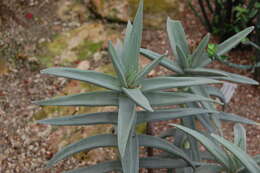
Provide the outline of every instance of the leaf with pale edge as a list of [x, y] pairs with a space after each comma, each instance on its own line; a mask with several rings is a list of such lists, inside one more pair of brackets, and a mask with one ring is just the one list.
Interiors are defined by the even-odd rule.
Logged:
[[250, 173], [258, 173], [260, 172], [260, 168], [257, 164], [255, 160], [252, 158], [245, 152], [241, 149], [235, 145], [231, 143], [225, 139], [221, 137], [214, 134], [212, 134], [210, 135], [220, 143], [236, 157], [245, 167]]
[[56, 76], [63, 77], [90, 83], [99, 86], [116, 91], [120, 91], [120, 86], [119, 82], [115, 77], [102, 73], [93, 71], [76, 69], [77, 68], [67, 68], [62, 67], [58, 68], [49, 68], [41, 71], [41, 73], [46, 74], [54, 75]]

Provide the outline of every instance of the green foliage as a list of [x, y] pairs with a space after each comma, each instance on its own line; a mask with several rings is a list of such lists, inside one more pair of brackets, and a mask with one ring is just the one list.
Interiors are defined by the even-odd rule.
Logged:
[[[198, 147], [198, 141], [202, 143], [222, 165], [215, 165], [206, 169], [214, 170], [213, 168], [222, 166], [229, 170], [230, 166], [242, 162], [245, 168], [240, 169], [259, 170], [252, 159], [246, 155], [246, 160], [240, 157], [246, 153], [237, 148], [245, 148], [244, 132], [240, 126], [236, 126], [235, 132], [243, 135], [236, 135], [235, 143], [239, 146], [232, 148], [232, 144], [215, 135], [211, 135], [214, 139], [204, 136], [196, 131], [196, 123], [197, 119], [210, 133], [221, 133], [221, 120], [252, 124], [258, 124], [250, 120], [235, 115], [216, 111], [214, 103], [224, 104], [214, 100], [210, 96], [217, 96], [225, 103], [224, 97], [218, 89], [207, 85], [218, 83], [222, 80], [234, 81], [239, 83], [258, 84], [254, 80], [222, 71], [204, 68], [211, 60], [206, 50], [209, 40], [209, 34], [204, 38], [195, 51], [191, 53], [185, 37], [185, 32], [180, 22], [168, 19], [167, 28], [172, 49], [176, 57], [176, 61], [172, 61], [163, 58], [168, 54], [161, 55], [148, 50], [141, 49], [141, 52], [153, 60], [150, 64], [140, 70], [139, 59], [142, 33], [143, 3], [141, 0], [133, 25], [128, 22], [124, 43], [114, 46], [111, 41], [108, 48], [116, 75], [114, 76], [99, 72], [69, 68], [51, 68], [41, 71], [43, 73], [90, 83], [106, 89], [102, 91], [89, 92], [59, 97], [34, 103], [45, 106], [114, 106], [115, 110], [111, 112], [100, 112], [70, 116], [38, 121], [38, 123], [65, 126], [103, 124], [114, 124], [116, 128], [116, 134], [106, 134], [89, 137], [67, 146], [53, 156], [47, 166], [52, 166], [58, 162], [74, 154], [100, 147], [117, 147], [119, 151], [119, 160], [106, 162], [92, 166], [69, 171], [70, 173], [122, 171], [124, 173], [138, 173], [140, 168], [172, 168], [178, 171], [191, 172], [197, 168], [205, 171], [201, 162], [202, 157]], [[183, 126], [174, 125], [197, 139], [192, 138], [179, 130], [167, 135], [174, 136], [174, 144], [162, 138], [144, 134], [137, 134], [136, 125], [153, 121], [171, 120], [180, 118]], [[223, 43], [210, 48], [213, 56], [217, 54], [222, 55], [231, 49], [252, 30], [250, 28], [245, 31], [236, 35]], [[177, 76], [170, 76], [146, 78], [147, 74], [159, 64], [177, 73]], [[139, 146], [155, 148], [164, 151], [165, 155], [143, 158], [139, 158]], [[216, 144], [216, 140], [229, 150], [232, 156]], [[176, 109], [168, 109], [167, 106], [179, 105]], [[179, 88], [178, 91], [172, 91], [171, 88]], [[239, 159], [234, 161], [233, 157]]]
[[[234, 128], [235, 143], [234, 144], [219, 136], [211, 133], [211, 137], [208, 137], [199, 133], [199, 132], [193, 130], [180, 125], [172, 124], [175, 127], [194, 137], [196, 139], [207, 148], [207, 149], [221, 165], [215, 164], [208, 165], [197, 168], [196, 172], [200, 173], [202, 172], [215, 173], [217, 168], [218, 171], [223, 171], [232, 173], [244, 171], [248, 171], [251, 173], [256, 173], [260, 172], [260, 167], [258, 166], [257, 159], [253, 159], [246, 153], [245, 146], [246, 141], [245, 130], [242, 125], [236, 124]], [[218, 143], [224, 146], [224, 149], [220, 147]]]
[[[207, 0], [187, 0], [188, 3], [191, 9], [208, 31], [213, 33], [219, 35], [223, 40], [244, 29], [250, 26], [255, 25], [255, 20], [254, 20], [259, 13], [260, 9], [260, 3], [256, 0], [243, 1], [237, 0], [211, 0], [213, 1]], [[196, 8], [195, 3], [199, 4], [199, 8]]]
[[[194, 164], [187, 155], [187, 154], [176, 146], [160, 138], [144, 135], [138, 135], [135, 130], [137, 124], [144, 123], [156, 120], [173, 119], [184, 116], [190, 116], [196, 113], [212, 113], [212, 110], [205, 110], [197, 108], [183, 108], [179, 110], [154, 110], [154, 107], [163, 106], [168, 106], [198, 101], [215, 102], [214, 100], [193, 94], [181, 92], [167, 92], [162, 90], [180, 87], [186, 87], [214, 83], [220, 83], [212, 79], [176, 77], [158, 77], [147, 80], [146, 76], [152, 69], [158, 65], [165, 55], [156, 58], [151, 64], [147, 65], [144, 69], [140, 69], [139, 60], [139, 52], [141, 44], [143, 9], [143, 3], [141, 2], [132, 26], [131, 22], [128, 23], [126, 34], [123, 45], [117, 45], [115, 48], [110, 41], [108, 50], [111, 56], [112, 62], [117, 76], [113, 76], [99, 72], [69, 68], [50, 68], [42, 71], [42, 73], [52, 75], [78, 80], [96, 85], [108, 90], [83, 93], [59, 97], [47, 100], [34, 102], [39, 105], [52, 106], [115, 106], [117, 109], [113, 112], [102, 112], [91, 114], [78, 115], [39, 121], [39, 123], [58, 125], [80, 125], [103, 124], [117, 124], [116, 135], [109, 134], [98, 136], [89, 137], [66, 147], [57, 153], [50, 161], [48, 166], [51, 166], [59, 161], [77, 153], [99, 147], [104, 147], [117, 146], [119, 150], [121, 167], [124, 173], [137, 173], [139, 169], [139, 146], [152, 147], [164, 150], [171, 155], [184, 160], [186, 166], [195, 167]], [[98, 165], [97, 168], [86, 168], [86, 172], [90, 169], [100, 173]], [[137, 111], [137, 107], [143, 108], [145, 111]], [[152, 158], [148, 158], [148, 161], [152, 161]], [[159, 168], [162, 165], [157, 164]]]
[[[172, 50], [175, 57], [174, 62], [165, 58], [160, 63], [161, 65], [174, 72], [174, 76], [188, 77], [192, 78], [202, 77], [205, 79], [209, 79], [224, 80], [233, 82], [257, 85], [257, 82], [249, 78], [219, 70], [211, 69], [204, 67], [213, 61], [220, 59], [221, 56], [225, 56], [225, 54], [241, 42], [253, 29], [252, 27], [247, 28], [228, 39], [220, 44], [209, 44], [209, 33], [204, 37], [192, 54], [189, 49], [186, 39], [183, 27], [179, 21], [168, 19], [167, 24], [167, 29]], [[222, 134], [221, 123], [223, 115], [231, 121], [241, 120], [241, 123], [248, 123], [247, 119], [235, 115], [222, 112], [217, 113], [203, 114], [196, 114], [195, 116], [185, 117], [181, 117], [181, 124], [196, 132], [195, 139], [188, 136], [177, 130], [165, 134], [161, 137], [174, 136], [174, 144], [183, 149], [190, 157], [194, 161], [201, 161], [201, 154], [198, 147], [198, 141], [202, 142], [206, 142], [205, 145], [210, 145], [210, 151], [225, 168], [227, 168], [232, 164], [227, 156], [214, 142], [200, 134], [197, 134], [199, 130], [194, 122], [199, 121], [206, 130], [206, 134], [213, 133], [218, 134]], [[216, 96], [224, 103], [226, 103], [225, 98], [219, 89], [205, 85], [193, 86], [191, 85], [188, 89], [188, 91], [194, 94], [209, 98], [212, 96]], [[203, 108], [209, 110], [216, 110], [215, 105], [209, 102], [200, 101], [195, 103], [185, 103], [182, 107], [197, 108]], [[141, 53], [148, 57], [149, 59], [153, 60], [161, 56], [161, 55], [146, 49], [141, 49]], [[187, 173], [192, 172], [192, 169], [176, 169], [176, 170]], [[214, 171], [216, 167], [214, 164], [213, 169], [205, 168]], [[235, 152], [233, 149], [231, 153]]]

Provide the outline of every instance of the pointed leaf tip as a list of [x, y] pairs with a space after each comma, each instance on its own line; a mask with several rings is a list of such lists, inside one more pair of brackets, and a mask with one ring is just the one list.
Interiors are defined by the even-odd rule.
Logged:
[[149, 101], [143, 94], [139, 88], [133, 89], [131, 89], [123, 88], [124, 93], [132, 100], [138, 105], [147, 110], [151, 112], [153, 112], [153, 109], [150, 104]]

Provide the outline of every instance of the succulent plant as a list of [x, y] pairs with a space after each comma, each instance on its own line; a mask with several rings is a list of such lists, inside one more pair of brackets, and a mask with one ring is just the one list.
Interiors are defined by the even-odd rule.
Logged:
[[[124, 42], [114, 47], [111, 41], [108, 48], [116, 75], [112, 76], [99, 72], [62, 67], [44, 69], [42, 73], [81, 81], [93, 84], [107, 89], [103, 91], [89, 92], [66, 96], [35, 102], [36, 104], [46, 106], [52, 105], [61, 106], [114, 106], [118, 108], [113, 112], [101, 112], [69, 116], [38, 121], [40, 123], [62, 126], [104, 124], [115, 124], [117, 134], [106, 134], [89, 137], [73, 144], [68, 145], [60, 151], [49, 161], [48, 166], [51, 166], [59, 161], [79, 152], [88, 150], [99, 147], [109, 147], [113, 146], [118, 147], [120, 161], [114, 161], [98, 164], [94, 166], [68, 171], [71, 173], [88, 172], [89, 173], [94, 172], [98, 173], [103, 172], [108, 172], [114, 170], [121, 170], [125, 173], [137, 173], [140, 167], [147, 167], [162, 168], [165, 162], [166, 167], [172, 168], [189, 167], [196, 167], [196, 164], [178, 147], [160, 138], [143, 134], [139, 135], [135, 132], [136, 125], [142, 123], [152, 121], [174, 119], [200, 114], [205, 114], [216, 113], [215, 110], [196, 108], [165, 109], [160, 106], [169, 106], [197, 102], [217, 102], [209, 98], [194, 94], [182, 92], [165, 91], [165, 89], [178, 88], [186, 88], [192, 86], [202, 85], [219, 82], [213, 79], [207, 79], [199, 77], [162, 77], [146, 78], [146, 75], [167, 55], [162, 55], [156, 58], [141, 70], [139, 63], [139, 56], [141, 44], [142, 32], [143, 3], [141, 0], [133, 25], [128, 21]], [[152, 147], [160, 149], [165, 151], [176, 158], [166, 157], [168, 158], [155, 157], [139, 159], [139, 146]], [[137, 111], [137, 107], [141, 107], [144, 111]]]
[[[209, 42], [210, 36], [208, 33], [199, 44], [197, 48], [192, 52], [190, 51], [181, 22], [168, 18], [167, 23], [167, 30], [170, 43], [175, 60], [171, 60], [166, 58], [160, 61], [160, 64], [175, 73], [171, 76], [190, 77], [203, 77], [209, 79], [221, 80], [247, 84], [257, 85], [257, 82], [249, 78], [239, 75], [219, 70], [209, 68], [205, 67], [214, 60], [213, 57], [219, 57], [224, 55], [242, 41], [254, 28], [250, 27], [238, 33], [220, 44], [212, 46]], [[198, 114], [194, 116], [184, 117], [181, 122], [181, 124], [194, 130], [198, 130], [196, 123], [197, 119], [209, 133], [222, 134], [221, 127], [221, 120], [228, 121], [251, 124], [255, 125], [256, 123], [245, 118], [233, 114], [222, 112], [210, 114]], [[190, 156], [193, 161], [201, 161], [201, 156], [199, 150], [197, 141], [179, 130], [175, 130], [169, 129], [168, 131], [161, 134], [161, 137], [174, 136], [174, 144], [183, 148], [186, 153]], [[212, 96], [218, 97], [225, 105], [225, 97], [219, 89], [210, 85], [202, 85], [198, 86], [192, 86], [187, 89], [194, 94], [209, 98]], [[210, 110], [217, 110], [214, 104], [202, 101], [199, 101], [195, 103], [189, 103], [183, 104], [183, 107], [198, 108], [204, 108]], [[150, 59], [153, 60], [161, 56], [160, 54], [146, 49], [140, 49], [141, 53]], [[192, 172], [192, 169], [186, 169], [185, 172]]]
[[217, 173], [221, 172], [230, 173], [256, 173], [260, 172], [260, 168], [258, 164], [260, 164], [259, 155], [254, 158], [250, 157], [246, 152], [246, 131], [244, 127], [240, 124], [235, 124], [234, 129], [234, 144], [221, 137], [215, 134], [211, 134], [211, 136], [207, 136], [200, 133], [194, 130], [185, 127], [180, 125], [173, 124], [171, 125], [175, 127], [190, 135], [196, 139], [211, 153], [210, 157], [203, 158], [206, 160], [217, 162], [218, 163], [206, 163], [195, 170], [195, 173]]

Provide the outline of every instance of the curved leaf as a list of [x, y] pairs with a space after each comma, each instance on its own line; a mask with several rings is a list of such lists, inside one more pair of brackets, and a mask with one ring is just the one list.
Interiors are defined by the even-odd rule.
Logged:
[[213, 96], [218, 97], [221, 101], [222, 102], [225, 104], [226, 104], [226, 100], [224, 94], [220, 91], [221, 90], [217, 88], [212, 86], [205, 86], [205, 88], [209, 95]]
[[181, 49], [179, 45], [176, 45], [176, 54], [178, 55], [178, 59], [179, 65], [183, 68], [187, 68], [189, 66], [188, 57], [187, 58], [188, 55], [183, 52], [182, 47]]
[[258, 123], [249, 119], [233, 114], [229, 113], [221, 112], [217, 115], [221, 120], [234, 122], [239, 123], [247, 124], [256, 125], [260, 125], [260, 123]]
[[150, 104], [146, 97], [145, 97], [139, 88], [131, 89], [123, 88], [124, 93], [129, 97], [138, 105], [147, 110], [151, 112], [153, 112], [153, 109]]
[[217, 46], [217, 50], [216, 54], [219, 56], [223, 55], [229, 51], [241, 42], [242, 39], [246, 38], [247, 35], [251, 33], [254, 29], [254, 27], [249, 27], [247, 28], [242, 31], [241, 31], [228, 39], [222, 43]]
[[210, 38], [210, 34], [207, 34], [202, 40], [199, 44], [198, 46], [192, 55], [191, 60], [192, 58], [192, 67], [199, 67], [203, 65], [204, 65], [205, 57], [204, 55], [203, 57], [203, 53], [204, 53], [207, 46]]
[[153, 60], [150, 64], [146, 65], [142, 71], [138, 73], [137, 78], [136, 76], [136, 81], [140, 81], [141, 80], [153, 70], [160, 62], [166, 55], [165, 53], [163, 56], [162, 54], [162, 56], [158, 58]]
[[235, 124], [234, 129], [234, 143], [244, 151], [246, 151], [247, 148], [246, 141], [247, 143], [246, 138], [246, 131], [244, 127], [240, 124]]
[[218, 111], [212, 110], [201, 109], [195, 108], [179, 108], [177, 109], [160, 110], [156, 110], [153, 112], [138, 112], [137, 121], [137, 123], [140, 123], [154, 121], [163, 121], [176, 119], [190, 116], [199, 114], [210, 113], [215, 113]]
[[[141, 158], [140, 161], [140, 168], [156, 168], [160, 169], [161, 168], [182, 168], [190, 166], [184, 161], [185, 160], [179, 159], [164, 158], [154, 157], [150, 157], [146, 158]], [[121, 171], [121, 166], [120, 161], [108, 161], [106, 162], [100, 163], [96, 165], [87, 167], [79, 168], [75, 170], [64, 172], [67, 173], [105, 173], [113, 171]]]
[[134, 20], [132, 29], [131, 30], [131, 36], [127, 39], [129, 39], [125, 44], [124, 54], [123, 54], [125, 62], [125, 64], [124, 64], [127, 69], [127, 73], [134, 73], [138, 72], [139, 64], [139, 52], [141, 45], [142, 36], [143, 22], [143, 1], [140, 1], [140, 3]]
[[34, 104], [46, 106], [117, 106], [118, 104], [118, 93], [110, 91], [100, 91], [96, 92], [91, 92], [78, 94], [66, 96], [62, 96], [57, 98], [53, 98], [48, 100], [38, 101], [34, 102]]
[[195, 165], [194, 164], [186, 154], [184, 151], [167, 141], [158, 137], [146, 135], [139, 135], [139, 141], [141, 146], [147, 147], [151, 147], [155, 148], [160, 149], [169, 153], [173, 155], [173, 156], [177, 156], [183, 159], [189, 163], [194, 169]]
[[136, 121], [136, 116], [137, 114], [135, 108], [136, 110], [136, 106], [134, 102], [128, 98], [126, 97], [120, 97], [119, 99], [119, 103], [118, 122], [118, 131], [117, 129], [118, 134], [117, 136], [118, 142], [118, 146], [121, 157], [124, 157], [126, 150], [127, 144], [129, 140], [129, 138], [133, 128], [135, 127]]
[[[164, 66], [166, 68], [178, 73], [183, 73], [182, 69], [180, 68], [178, 64], [173, 61], [172, 61], [168, 59], [165, 58], [161, 60], [160, 65]], [[162, 56], [163, 55], [161, 55], [150, 50], [141, 48], [140, 51], [142, 54], [151, 60], [154, 60]]]
[[205, 78], [195, 77], [154, 77], [156, 78], [152, 78], [146, 79], [141, 81], [140, 84], [142, 87], [142, 91], [146, 92], [151, 91], [161, 90], [174, 88], [183, 87], [188, 87], [198, 85], [212, 84], [217, 83], [221, 83], [221, 82], [214, 80]]
[[114, 44], [115, 51], [117, 54], [117, 56], [121, 65], [122, 65], [123, 69], [125, 69], [124, 65], [122, 61], [123, 49], [123, 44], [121, 40], [119, 39], [117, 39], [115, 46]]
[[[73, 144], [71, 144], [67, 146], [53, 156], [53, 158], [49, 161], [48, 166], [49, 167], [53, 165], [59, 161], [82, 151], [87, 151], [95, 148], [102, 147], [112, 147], [117, 146], [117, 136], [115, 135], [109, 134], [106, 134], [102, 135], [92, 136], [81, 140]], [[139, 145], [139, 146], [152, 147], [165, 151], [175, 156], [177, 156], [183, 159], [190, 165], [194, 167], [194, 164], [187, 156], [182, 150], [170, 143], [158, 137], [156, 137], [145, 135], [138, 135]]]
[[[197, 114], [196, 117], [198, 119], [205, 129], [206, 129], [210, 132], [213, 133], [217, 133], [217, 131], [212, 123], [213, 123], [210, 118], [211, 117], [217, 115], [215, 114], [211, 114], [205, 113], [207, 114]], [[191, 108], [201, 108], [201, 105], [198, 103], [187, 103], [186, 105]], [[205, 110], [209, 110], [211, 109], [207, 109]], [[216, 108], [212, 109], [215, 110], [215, 109]]]
[[124, 67], [123, 65], [122, 65], [120, 60], [118, 56], [116, 55], [118, 54], [113, 46], [111, 41], [109, 41], [109, 44], [108, 49], [111, 56], [112, 62], [115, 70], [120, 81], [123, 86], [127, 87], [126, 78], [125, 79], [124, 69], [123, 71]]
[[185, 55], [189, 55], [190, 53], [188, 45], [185, 34], [184, 30], [180, 21], [175, 20], [171, 20], [169, 17], [167, 20], [167, 31], [170, 42], [171, 47], [176, 57], [178, 57], [177, 52], [177, 44], [182, 49]]
[[134, 131], [132, 131], [133, 135], [132, 133], [130, 137], [129, 136], [129, 140], [126, 147], [126, 152], [124, 156], [122, 158], [121, 156], [121, 160], [123, 171], [125, 173], [139, 173], [139, 139], [136, 135]]
[[74, 126], [87, 125], [106, 124], [117, 124], [118, 116], [118, 112], [98, 112], [100, 113], [81, 114], [77, 115], [60, 117], [56, 118], [49, 119], [37, 121], [37, 123], [43, 124], [47, 124], [59, 126]]
[[106, 74], [98, 72], [86, 70], [82, 70], [74, 68], [67, 68], [61, 67], [59, 68], [49, 68], [41, 71], [41, 73], [46, 74], [54, 75], [56, 76], [68, 78], [78, 80], [85, 82], [89, 82], [89, 83], [93, 84], [109, 89], [116, 91], [120, 91], [120, 85], [117, 79], [116, 78]]
[[[148, 99], [149, 100], [151, 105], [154, 106], [167, 106], [171, 105], [182, 104], [190, 102], [203, 101], [211, 102], [215, 102], [215, 101], [209, 98], [206, 98], [202, 96], [192, 94], [177, 92], [148, 92], [150, 93], [145, 93], [145, 95]], [[219, 103], [218, 101], [217, 103]]]
[[82, 151], [86, 151], [92, 149], [100, 147], [112, 147], [117, 145], [117, 143], [116, 136], [111, 134], [106, 134], [102, 135], [92, 136], [81, 140], [73, 144], [71, 144], [67, 146], [53, 156], [51, 160], [48, 162], [47, 166], [49, 167], [53, 165], [59, 161], [64, 159], [74, 154], [78, 153]]
[[221, 166], [216, 164], [207, 164], [205, 165], [200, 167], [195, 170], [195, 173], [219, 173], [223, 171], [225, 169]]
[[187, 72], [185, 73], [193, 76], [197, 76], [196, 75], [205, 77], [212, 76], [222, 76], [227, 77], [229, 76], [225, 73], [221, 71], [207, 68], [196, 68], [192, 69], [186, 69], [183, 71]]
[[[75, 126], [86, 125], [107, 124], [117, 124], [118, 118], [118, 112], [100, 112], [98, 113], [82, 114], [70, 116], [61, 117], [43, 120], [37, 121], [37, 123], [44, 124], [54, 125], [59, 126]], [[137, 112], [137, 122], [138, 124], [146, 122], [155, 121], [159, 121], [170, 120], [189, 116], [194, 115], [208, 113], [217, 113], [217, 111], [211, 110], [202, 109], [194, 108], [180, 108], [180, 109], [158, 110], [148, 113], [150, 112], [143, 111]]]
[[175, 127], [176, 127], [181, 130], [187, 133], [192, 136], [196, 139], [207, 148], [208, 151], [213, 154], [214, 157], [227, 168], [229, 168], [229, 160], [226, 154], [219, 146], [203, 135], [196, 131], [185, 127], [180, 125], [172, 124], [171, 125]]
[[247, 77], [236, 74], [231, 73], [227, 72], [222, 72], [225, 73], [229, 76], [227, 77], [212, 77], [213, 79], [224, 80], [233, 82], [247, 84], [256, 85], [260, 84], [258, 82], [254, 80]]
[[130, 44], [129, 42], [131, 37], [132, 29], [133, 27], [130, 20], [129, 20], [127, 24], [127, 27], [125, 33], [123, 48], [122, 57], [120, 57], [122, 59], [124, 67], [126, 68], [125, 64], [127, 64], [127, 62], [125, 58], [126, 57], [123, 57], [127, 52], [128, 47], [129, 49], [129, 44]]
[[[247, 169], [243, 166], [240, 168], [239, 167], [238, 173], [248, 173]], [[259, 154], [253, 157], [253, 158], [260, 167], [260, 155]]]
[[231, 152], [245, 167], [251, 173], [258, 173], [260, 172], [260, 168], [257, 164], [255, 160], [248, 155], [241, 149], [235, 145], [231, 143], [225, 139], [221, 137], [214, 134], [211, 134], [211, 136], [215, 139]]
[[[209, 98], [210, 98], [210, 96], [205, 87], [203, 86], [194, 86], [190, 88], [193, 93], [199, 95]], [[212, 127], [213, 127], [215, 131], [217, 131], [221, 133], [221, 123], [218, 117], [216, 116], [211, 116], [209, 121], [208, 122], [212, 121], [213, 123], [212, 122]], [[215, 107], [212, 103], [206, 102], [202, 101], [204, 102], [200, 102], [200, 104], [201, 104], [203, 108], [213, 110], [211, 109], [215, 109]], [[207, 121], [206, 118], [205, 120]]]

